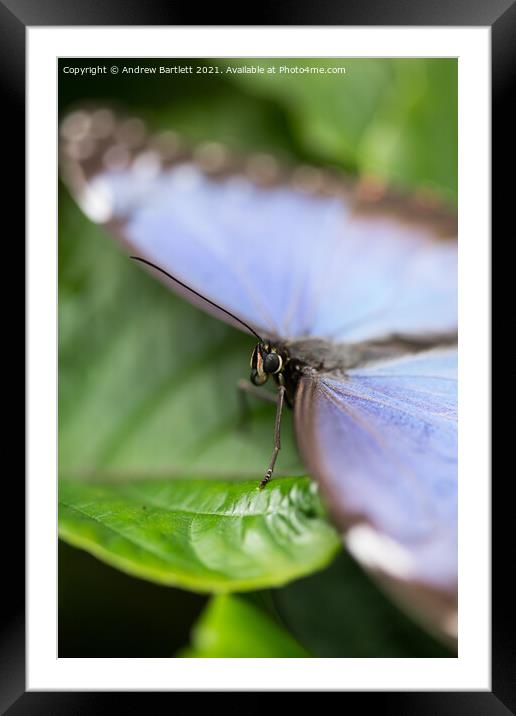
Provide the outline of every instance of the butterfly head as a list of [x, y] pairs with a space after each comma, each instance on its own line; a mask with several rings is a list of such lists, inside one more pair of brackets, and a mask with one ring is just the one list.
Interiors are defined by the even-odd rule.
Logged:
[[270, 375], [277, 375], [283, 370], [283, 359], [275, 347], [267, 343], [261, 342], [255, 346], [252, 354], [250, 363], [251, 367], [251, 374], [250, 379], [253, 384], [257, 386], [263, 385], [268, 379]]

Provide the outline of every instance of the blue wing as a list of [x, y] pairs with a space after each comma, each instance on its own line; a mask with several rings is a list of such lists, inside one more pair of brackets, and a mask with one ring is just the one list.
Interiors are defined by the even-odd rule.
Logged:
[[343, 530], [348, 547], [361, 562], [395, 590], [408, 607], [423, 612], [423, 616], [442, 632], [451, 635], [456, 604], [457, 574], [457, 351], [451, 348], [432, 350], [350, 370], [340, 379], [331, 374], [313, 374], [302, 379], [296, 396], [295, 411], [297, 439], [305, 460], [317, 478], [333, 518]]
[[[81, 119], [71, 115], [63, 125], [62, 158], [63, 174], [81, 206], [92, 219], [112, 225], [133, 252], [157, 264], [216, 303], [247, 321], [266, 337], [289, 339], [310, 336], [350, 342], [399, 334], [438, 334], [457, 330], [457, 243], [438, 239], [435, 223], [425, 221], [408, 203], [394, 212], [359, 202], [355, 191], [318, 171], [307, 172], [312, 184], [300, 181], [299, 172], [265, 184], [256, 179], [256, 157], [234, 168], [220, 161], [218, 171], [206, 170], [206, 154], [187, 154], [168, 161], [149, 139], [137, 149], [116, 123], [99, 140], [94, 113], [82, 113]], [[223, 147], [211, 146], [211, 157], [223, 157]], [[273, 159], [261, 163], [274, 174]]]

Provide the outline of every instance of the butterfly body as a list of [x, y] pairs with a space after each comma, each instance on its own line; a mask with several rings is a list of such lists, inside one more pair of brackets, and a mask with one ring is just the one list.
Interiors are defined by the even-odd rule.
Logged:
[[413, 354], [436, 347], [453, 345], [456, 341], [456, 334], [452, 333], [438, 336], [414, 337], [392, 336], [385, 340], [356, 343], [336, 343], [326, 340], [309, 338], [282, 342], [271, 340], [266, 341], [266, 345], [282, 357], [282, 367], [278, 374], [273, 375], [276, 385], [284, 384], [287, 390], [287, 405], [292, 408], [294, 404], [296, 391], [300, 379], [302, 375], [326, 374], [345, 377], [347, 370], [383, 361], [407, 354]]

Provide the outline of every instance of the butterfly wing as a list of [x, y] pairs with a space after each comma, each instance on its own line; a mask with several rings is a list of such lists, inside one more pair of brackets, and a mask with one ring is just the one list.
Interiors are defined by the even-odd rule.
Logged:
[[[106, 109], [72, 112], [61, 126], [61, 173], [82, 208], [94, 220], [108, 225], [136, 254], [156, 264], [270, 338], [321, 337], [338, 341], [356, 341], [396, 334], [439, 334], [456, 330], [456, 242], [437, 238], [442, 232], [454, 235], [455, 222], [445, 213], [390, 196], [367, 201], [361, 188], [347, 186], [343, 177], [307, 167], [283, 173], [271, 157], [261, 155], [233, 160], [223, 146], [212, 143], [189, 150], [182, 149], [176, 136], [149, 135], [139, 120], [119, 120]], [[211, 312], [217, 311], [171, 282], [171, 287]]]
[[[233, 159], [219, 143], [185, 149], [175, 134], [149, 135], [141, 121], [120, 119], [104, 108], [68, 114], [61, 127], [61, 174], [83, 210], [93, 220], [106, 225], [132, 252], [158, 265], [223, 308], [237, 315], [267, 338], [294, 339], [307, 336], [352, 343], [396, 335], [438, 336], [457, 330], [457, 244], [441, 236], [456, 237], [455, 219], [446, 213], [413, 200], [375, 192], [368, 195], [361, 185], [348, 185], [342, 176], [307, 167], [285, 172], [268, 155]], [[300, 380], [295, 409], [298, 442], [308, 465], [319, 480], [336, 521], [343, 527], [350, 550], [414, 608], [417, 603], [434, 626], [450, 635], [456, 597], [456, 417], [453, 406], [454, 378], [447, 373], [452, 353], [436, 351], [349, 371], [346, 377], [313, 374]], [[225, 320], [229, 318], [171, 282], [171, 288]]]
[[301, 379], [296, 397], [295, 416], [297, 439], [306, 463], [317, 478], [333, 518], [343, 531], [348, 548], [363, 565], [375, 574], [412, 610], [418, 612], [433, 628], [450, 637], [454, 637], [457, 581], [457, 351], [452, 348], [443, 348], [383, 361], [349, 370], [345, 376], [312, 373]]

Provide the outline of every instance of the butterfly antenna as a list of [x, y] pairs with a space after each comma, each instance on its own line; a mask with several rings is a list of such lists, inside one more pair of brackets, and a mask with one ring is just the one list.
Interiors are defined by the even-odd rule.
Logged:
[[181, 286], [216, 308], [220, 311], [228, 315], [246, 328], [262, 343], [264, 342], [260, 335], [249, 325], [241, 319], [196, 291], [160, 267], [143, 258], [135, 256], [130, 256], [131, 259], [138, 261], [151, 267], [157, 270]]

